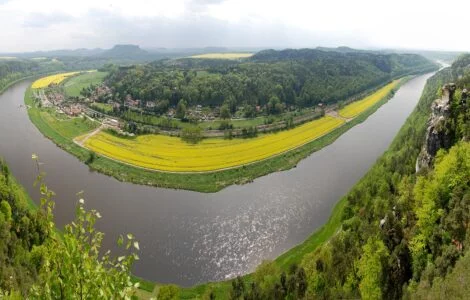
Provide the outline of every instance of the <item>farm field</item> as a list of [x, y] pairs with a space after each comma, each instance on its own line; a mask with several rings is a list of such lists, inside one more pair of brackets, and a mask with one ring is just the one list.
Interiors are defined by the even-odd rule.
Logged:
[[252, 139], [235, 139], [231, 140], [221, 139], [206, 139], [195, 145], [186, 143], [179, 138], [160, 135], [145, 135], [132, 138], [122, 138], [105, 132], [101, 132], [88, 139], [85, 143], [86, 148], [113, 159], [144, 168], [163, 171], [176, 172], [202, 172], [219, 170], [244, 165], [265, 159], [301, 146], [330, 132], [344, 124], [343, 120], [327, 116], [320, 119], [313, 121], [290, 130], [272, 134], [268, 134]]
[[44, 77], [37, 80], [32, 84], [32, 88], [35, 89], [45, 88], [51, 84], [58, 84], [62, 82], [64, 80], [69, 77], [77, 74], [81, 72], [67, 72], [69, 73], [64, 73], [56, 74]]
[[339, 110], [339, 116], [346, 118], [353, 118], [360, 114], [375, 104], [388, 95], [391, 91], [397, 87], [401, 80], [394, 80], [374, 93], [368, 96], [361, 100], [352, 103]]
[[107, 72], [88, 72], [71, 78], [64, 83], [65, 93], [69, 96], [75, 97], [79, 97], [82, 89], [92, 85], [100, 84], [103, 81], [107, 74]]
[[191, 56], [191, 58], [210, 59], [238, 59], [251, 57], [254, 53], [205, 53], [207, 54], [203, 54]]

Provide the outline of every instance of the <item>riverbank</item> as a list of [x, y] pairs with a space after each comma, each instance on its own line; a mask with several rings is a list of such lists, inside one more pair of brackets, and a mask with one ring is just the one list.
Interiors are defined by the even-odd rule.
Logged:
[[[340, 200], [336, 205], [333, 210], [328, 221], [302, 243], [292, 248], [274, 260], [275, 265], [282, 271], [287, 271], [292, 264], [301, 264], [307, 254], [314, 252], [317, 248], [332, 238], [341, 228], [343, 221], [343, 215], [347, 206], [349, 197], [360, 190], [363, 183], [372, 181], [383, 172], [382, 168], [385, 163], [393, 158], [402, 155], [403, 145], [408, 145], [408, 148], [414, 149], [414, 156], [417, 156], [420, 150], [430, 110], [430, 106], [435, 97], [436, 88], [444, 81], [441, 81], [438, 75], [432, 82], [427, 84], [417, 105], [406, 121], [400, 129], [387, 150], [377, 161], [361, 180], [344, 196]], [[189, 288], [180, 288], [180, 299], [198, 299], [211, 292], [215, 295], [217, 299], [224, 299], [228, 297], [232, 288], [231, 281], [222, 281], [224, 282], [208, 283], [199, 285]], [[140, 296], [143, 298], [151, 298], [154, 287], [147, 281], [143, 281], [142, 287], [148, 292], [141, 292]], [[248, 274], [242, 277], [246, 287], [252, 282], [252, 275]], [[410, 157], [409, 160], [414, 162], [417, 157]], [[413, 171], [414, 167], [409, 170]]]
[[[86, 198], [91, 206], [104, 214], [105, 221], [101, 227], [111, 241], [106, 247], [113, 249], [115, 234], [126, 232], [139, 233], [138, 238], [143, 251], [139, 254], [143, 260], [134, 267], [135, 274], [154, 281], [167, 283], [173, 282], [187, 287], [202, 281], [207, 282], [222, 280], [231, 274], [243, 274], [250, 271], [264, 258], [273, 258], [306, 239], [311, 233], [325, 224], [335, 204], [365, 173], [387, 147], [415, 106], [425, 81], [417, 78], [402, 88], [391, 101], [361, 125], [349, 131], [329, 147], [312, 155], [295, 169], [266, 176], [249, 185], [231, 187], [216, 194], [204, 194], [152, 188], [119, 183], [112, 178], [93, 172], [89, 172], [87, 167], [57, 147], [43, 136], [31, 122], [24, 108], [18, 108], [23, 101], [27, 84], [22, 84], [8, 92], [4, 100], [5, 108], [3, 118], [4, 140], [14, 141], [18, 135], [19, 141], [0, 147], [15, 174], [33, 196], [35, 191], [32, 187], [31, 153], [38, 153], [42, 159], [52, 188], [57, 192], [57, 216], [63, 220], [60, 224], [68, 223], [68, 217], [74, 210], [69, 200], [86, 187]], [[140, 215], [137, 221], [129, 223], [121, 221], [124, 215]], [[257, 224], [255, 232], [241, 226], [247, 217], [250, 224]], [[237, 249], [228, 249], [224, 246], [229, 240], [237, 241]], [[248, 261], [241, 260], [249, 254]], [[275, 250], [268, 255], [269, 248]], [[288, 236], [289, 242], [283, 239]]]
[[79, 129], [74, 131], [75, 136], [61, 133], [59, 128], [44, 118], [41, 114], [43, 110], [34, 105], [31, 88], [25, 93], [25, 104], [29, 106], [28, 113], [30, 119], [43, 135], [52, 140], [56, 145], [77, 157], [81, 161], [86, 163], [91, 169], [113, 177], [119, 180], [138, 184], [169, 188], [191, 190], [201, 192], [216, 192], [227, 186], [235, 184], [244, 184], [252, 181], [256, 178], [275, 172], [290, 169], [296, 166], [299, 161], [333, 142], [346, 131], [365, 120], [381, 106], [388, 101], [397, 89], [410, 78], [406, 77], [392, 91], [357, 117], [350, 121], [322, 136], [297, 148], [273, 157], [246, 165], [226, 170], [202, 173], [172, 173], [151, 171], [118, 162], [99, 155], [92, 154], [92, 152], [75, 144], [72, 138], [87, 133], [95, 128], [90, 128], [86, 130]]

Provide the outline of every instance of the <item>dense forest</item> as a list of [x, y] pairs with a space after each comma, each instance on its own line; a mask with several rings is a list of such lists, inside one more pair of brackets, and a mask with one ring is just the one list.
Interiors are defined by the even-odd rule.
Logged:
[[142, 101], [140, 105], [145, 106], [147, 102], [151, 102], [156, 111], [161, 113], [170, 107], [175, 107], [180, 103], [190, 106], [219, 107], [225, 105], [234, 113], [238, 107], [247, 106], [251, 112], [256, 107], [265, 107], [268, 113], [276, 114], [289, 107], [309, 107], [322, 103], [329, 104], [344, 100], [352, 96], [386, 83], [392, 79], [403, 75], [420, 73], [436, 69], [436, 65], [421, 56], [413, 54], [380, 54], [365, 52], [344, 53], [311, 49], [291, 50], [280, 51], [270, 50], [261, 51], [248, 59], [239, 61], [200, 59], [163, 60], [151, 64], [128, 67], [114, 68], [106, 82], [114, 92], [114, 100], [123, 103], [130, 97]]
[[100, 60], [96, 61], [89, 60], [85, 64], [81, 59], [64, 57], [63, 59], [50, 58], [28, 59], [18, 59], [14, 58], [10, 59], [0, 59], [0, 92], [4, 90], [9, 84], [25, 77], [57, 72], [64, 71], [86, 70], [87, 69], [101, 67], [106, 63]]
[[41, 73], [42, 70], [47, 70], [47, 68], [43, 67], [37, 62], [29, 60], [18, 60], [0, 60], [0, 91], [2, 91], [8, 84], [24, 77], [36, 74]]
[[97, 69], [109, 64], [117, 64], [122, 65], [161, 59], [166, 56], [160, 55], [151, 55], [137, 46], [129, 45], [118, 45], [108, 50], [90, 50], [80, 49], [73, 51], [62, 50], [47, 52], [35, 52], [29, 53], [7, 54], [16, 56], [0, 57], [0, 92], [9, 84], [24, 77], [62, 71], [71, 71]]

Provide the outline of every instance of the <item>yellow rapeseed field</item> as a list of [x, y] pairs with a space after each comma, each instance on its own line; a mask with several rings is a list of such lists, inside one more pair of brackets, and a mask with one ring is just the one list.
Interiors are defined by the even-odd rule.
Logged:
[[86, 140], [85, 147], [102, 155], [133, 165], [150, 169], [175, 172], [189, 172], [212, 171], [239, 166], [261, 160], [287, 151], [296, 148], [330, 132], [343, 124], [343, 120], [329, 116], [326, 116], [320, 119], [304, 124], [293, 129], [265, 135], [250, 139], [238, 139], [228, 140], [219, 138], [205, 139], [198, 144], [188, 144], [179, 138], [162, 135], [145, 135], [134, 138], [121, 138], [102, 131]]
[[32, 84], [32, 88], [34, 89], [38, 89], [47, 87], [51, 84], [58, 84], [60, 83], [67, 78], [76, 74], [81, 73], [79, 72], [71, 72], [67, 73], [63, 73], [52, 75], [38, 79]]
[[374, 93], [358, 101], [356, 101], [346, 106], [339, 111], [339, 115], [345, 118], [353, 118], [360, 114], [369, 108], [389, 94], [395, 87], [399, 84], [400, 80], [395, 80], [385, 86]]
[[206, 53], [208, 54], [204, 54], [191, 56], [191, 58], [214, 59], [234, 59], [247, 58], [252, 56], [254, 54], [252, 53]]

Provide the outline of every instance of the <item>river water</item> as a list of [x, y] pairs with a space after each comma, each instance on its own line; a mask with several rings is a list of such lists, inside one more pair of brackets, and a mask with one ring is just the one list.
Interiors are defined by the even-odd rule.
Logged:
[[365, 121], [351, 129], [330, 145], [304, 159], [293, 169], [268, 175], [241, 186], [231, 186], [217, 193], [210, 194], [142, 186], [121, 182], [101, 174], [89, 171], [88, 167], [44, 137], [28, 119], [26, 109], [22, 106], [25, 89], [30, 85], [31, 81], [24, 81], [13, 86], [0, 96], [0, 154], [7, 162], [14, 175], [37, 202], [39, 192], [32, 186], [36, 175], [35, 166], [31, 159], [32, 152], [38, 154], [42, 163], [42, 168], [47, 174], [46, 183], [57, 193], [55, 214], [57, 225], [62, 226], [72, 220], [78, 192], [84, 190], [87, 207], [96, 209], [103, 215], [97, 225], [106, 235], [103, 248], [115, 250], [117, 236], [122, 233], [133, 233], [140, 242], [140, 260], [135, 264], [134, 273], [147, 279], [165, 283], [171, 282], [185, 286], [203, 282], [220, 280], [251, 271], [264, 259], [273, 258], [304, 240], [316, 229], [326, 222], [335, 204], [366, 172], [386, 149], [418, 101], [429, 74], [415, 78], [403, 85], [393, 98]]

